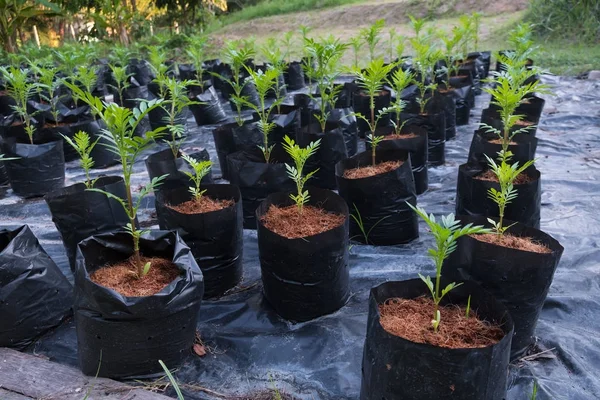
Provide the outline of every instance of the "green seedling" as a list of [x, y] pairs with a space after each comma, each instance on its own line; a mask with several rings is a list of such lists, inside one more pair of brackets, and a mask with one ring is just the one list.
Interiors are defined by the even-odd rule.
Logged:
[[190, 186], [188, 189], [193, 196], [195, 201], [200, 201], [203, 195], [207, 191], [201, 189], [201, 183], [202, 179], [210, 173], [212, 166], [212, 162], [209, 160], [197, 160], [185, 154], [181, 156], [190, 166], [194, 172], [183, 171], [189, 177], [191, 182], [193, 182], [194, 186]]
[[283, 101], [282, 94], [285, 84], [281, 85], [281, 78], [286, 69], [285, 55], [281, 53], [276, 38], [269, 38], [266, 43], [265, 46], [261, 47], [261, 51], [268, 64], [268, 68], [278, 71], [279, 74], [276, 80], [274, 89], [277, 106], [277, 114], [281, 113], [280, 107]]
[[533, 387], [532, 393], [530, 399], [531, 400], [536, 400], [537, 398], [538, 389], [537, 382], [534, 382]]
[[148, 62], [151, 69], [155, 76], [154, 81], [158, 83], [159, 89], [159, 97], [164, 99], [168, 96], [166, 87], [163, 84], [168, 77], [168, 66], [166, 65], [167, 57], [166, 53], [158, 46], [153, 46], [149, 48]]
[[0, 67], [0, 71], [5, 81], [6, 85], [5, 89], [8, 95], [14, 100], [16, 104], [11, 106], [16, 114], [23, 122], [25, 131], [31, 144], [33, 144], [33, 137], [35, 132], [35, 128], [33, 118], [33, 114], [28, 112], [27, 107], [27, 102], [36, 90], [37, 85], [29, 79], [29, 70], [10, 66], [12, 67]]
[[285, 164], [288, 175], [296, 184], [297, 190], [297, 194], [290, 194], [290, 198], [295, 202], [299, 213], [302, 213], [304, 205], [309, 201], [310, 197], [309, 192], [303, 188], [306, 183], [319, 169], [310, 172], [304, 175], [303, 170], [306, 163], [309, 158], [316, 153], [320, 145], [321, 139], [310, 143], [307, 147], [302, 148], [286, 135], [284, 138], [283, 146], [286, 151], [292, 158], [294, 162], [294, 166], [287, 164]]
[[419, 276], [426, 285], [431, 293], [435, 306], [432, 321], [432, 327], [437, 333], [441, 320], [439, 305], [443, 298], [452, 290], [461, 285], [454, 282], [449, 284], [443, 289], [440, 288], [443, 263], [446, 258], [456, 249], [458, 239], [463, 236], [472, 234], [489, 233], [490, 229], [486, 229], [481, 226], [473, 226], [471, 223], [461, 227], [460, 222], [456, 220], [454, 214], [450, 214], [442, 217], [439, 224], [433, 214], [428, 215], [424, 209], [420, 207], [416, 207], [407, 202], [408, 206], [412, 208], [427, 224], [435, 240], [435, 248], [428, 250], [428, 255], [434, 262], [436, 270], [435, 284], [432, 280], [430, 276], [425, 277], [419, 273]]
[[7, 157], [3, 154], [0, 154], [0, 162], [7, 161], [9, 161], [19, 159], [18, 157]]
[[365, 227], [364, 222], [360, 213], [356, 205], [353, 203], [354, 212], [349, 215], [355, 221], [359, 228], [366, 244], [370, 243], [369, 242], [369, 237], [371, 233], [377, 225], [390, 216], [390, 215], [385, 216], [380, 219], [367, 231]]
[[194, 38], [191, 46], [186, 50], [186, 54], [193, 67], [194, 67], [196, 76], [195, 77], [199, 84], [200, 90], [203, 91], [203, 84], [204, 62], [206, 51], [207, 38], [204, 36], [198, 36]]
[[164, 127], [160, 127], [154, 130], [147, 131], [143, 137], [135, 136], [135, 130], [143, 119], [153, 110], [161, 106], [164, 100], [141, 101], [139, 105], [131, 110], [113, 103], [107, 104], [97, 97], [85, 92], [75, 85], [65, 82], [66, 85], [102, 119], [107, 126], [102, 132], [102, 136], [108, 142], [105, 147], [118, 156], [121, 162], [123, 176], [126, 189], [127, 199], [125, 200], [111, 193], [94, 188], [88, 190], [99, 192], [119, 202], [127, 214], [130, 222], [124, 228], [132, 236], [134, 252], [133, 256], [136, 263], [135, 275], [139, 278], [146, 276], [150, 268], [150, 263], [142, 263], [139, 245], [141, 236], [147, 232], [137, 228], [136, 216], [144, 198], [153, 191], [166, 179], [167, 175], [154, 178], [140, 190], [137, 200], [134, 202], [131, 187], [131, 179], [135, 162], [144, 151], [154, 144], [156, 140], [161, 138]]
[[160, 106], [167, 114], [164, 118], [163, 122], [165, 123], [170, 136], [168, 143], [174, 158], [178, 157], [181, 146], [185, 139], [186, 126], [185, 123], [177, 123], [186, 108], [194, 104], [199, 104], [199, 102], [192, 100], [188, 95], [188, 87], [199, 84], [194, 80], [179, 80], [165, 75], [160, 78], [154, 79], [162, 89], [166, 97]]
[[376, 56], [375, 52], [377, 47], [381, 40], [381, 33], [385, 26], [385, 19], [378, 19], [374, 24], [369, 27], [361, 29], [359, 33], [363, 40], [367, 45], [369, 49], [369, 54], [371, 62], [375, 60]]
[[384, 116], [390, 112], [389, 107], [376, 112], [375, 98], [379, 96], [383, 90], [387, 77], [396, 66], [396, 64], [385, 64], [383, 58], [377, 58], [370, 62], [368, 66], [363, 70], [356, 68], [352, 69], [352, 72], [360, 89], [369, 97], [370, 111], [370, 116], [366, 117], [360, 113], [354, 113], [355, 116], [365, 121], [369, 125], [370, 133], [366, 136], [371, 145], [372, 157], [372, 165], [376, 166], [376, 150], [377, 146], [384, 138], [376, 135], [376, 130], [378, 123]]
[[85, 173], [86, 179], [84, 183], [87, 189], [93, 188], [97, 179], [92, 180], [90, 177], [90, 171], [94, 165], [94, 161], [91, 155], [92, 151], [100, 139], [99, 138], [92, 142], [88, 133], [80, 130], [72, 139], [65, 135], [62, 135], [63, 139], [71, 146], [73, 147], [80, 157], [80, 165]]
[[406, 122], [407, 121], [401, 122], [401, 114], [406, 106], [406, 102], [401, 97], [402, 92], [412, 83], [414, 77], [412, 72], [403, 70], [399, 67], [387, 81], [396, 94], [396, 98], [390, 107], [395, 117], [392, 123], [394, 125], [395, 133], [399, 135]]
[[467, 320], [470, 316], [471, 306], [471, 295], [469, 295], [467, 303], [466, 311], [465, 316]]
[[212, 73], [230, 85], [233, 91], [232, 100], [235, 105], [237, 114], [236, 121], [240, 127], [245, 123], [242, 117], [242, 105], [248, 103], [247, 99], [242, 93], [247, 82], [242, 76], [242, 72], [247, 68], [246, 63], [256, 55], [253, 41], [245, 40], [243, 41], [230, 41], [226, 43], [225, 49], [223, 55], [224, 61], [230, 65], [232, 75], [230, 80], [227, 76]]
[[39, 97], [50, 105], [50, 112], [55, 123], [58, 123], [59, 112], [57, 107], [60, 100], [60, 97], [56, 95], [62, 83], [62, 79], [58, 77], [58, 69], [52, 66], [46, 67], [37, 67], [32, 63], [34, 71], [38, 76], [38, 93]]
[[306, 74], [309, 78], [311, 82], [315, 82], [320, 97], [318, 97], [309, 92], [310, 97], [319, 104], [319, 114], [314, 117], [319, 121], [322, 134], [325, 132], [327, 122], [342, 87], [335, 85], [334, 81], [340, 72], [338, 68], [339, 62], [348, 46], [331, 36], [325, 39], [317, 40], [309, 38], [304, 38], [304, 50], [310, 61], [304, 65]]
[[[389, 38], [388, 39], [388, 51], [389, 61], [392, 62], [394, 61], [394, 52], [396, 44], [396, 39], [397, 41], [398, 35], [396, 29], [392, 28], [391, 28], [388, 33]], [[400, 55], [397, 57], [400, 57], [401, 53]]]
[[437, 61], [443, 57], [443, 53], [439, 50], [433, 48], [430, 35], [423, 35], [419, 34], [410, 40], [412, 46], [415, 52], [414, 61], [414, 65], [418, 72], [412, 82], [417, 85], [419, 92], [419, 96], [417, 99], [420, 109], [420, 114], [425, 114], [426, 106], [430, 99], [426, 94], [433, 91], [438, 87], [435, 81], [435, 65]]
[[446, 89], [451, 89], [450, 78], [455, 75], [459, 68], [459, 60], [462, 60], [464, 55], [459, 53], [457, 50], [460, 44], [464, 39], [466, 32], [459, 27], [454, 27], [451, 34], [445, 31], [439, 31], [438, 34], [440, 41], [444, 44], [443, 53], [443, 58], [445, 65], [437, 71], [438, 76], [442, 76]]
[[[109, 86], [116, 90], [118, 97], [119, 98], [114, 100], [122, 105], [123, 103], [123, 95], [124, 91], [130, 87], [129, 79], [132, 75], [128, 73], [126, 66], [119, 66], [115, 64], [109, 64], [109, 68], [111, 69], [112, 75], [115, 85], [109, 84]], [[74, 96], [78, 96], [75, 93]]]
[[354, 61], [352, 67], [355, 68], [359, 68], [359, 64], [361, 50], [363, 45], [363, 40], [361, 36], [357, 36], [350, 38], [348, 43], [351, 48], [352, 48]]
[[284, 34], [284, 35], [282, 39], [282, 45], [284, 49], [283, 58], [283, 60], [288, 62], [288, 63], [292, 61], [292, 48], [294, 44], [294, 31], [289, 31]]
[[270, 121], [270, 116], [272, 112], [277, 106], [281, 104], [282, 99], [275, 100], [270, 106], [266, 107], [266, 99], [269, 92], [275, 88], [280, 75], [280, 71], [273, 69], [267, 69], [265, 72], [261, 71], [255, 71], [246, 67], [249, 76], [248, 80], [255, 85], [259, 100], [258, 106], [242, 97], [238, 98], [236, 103], [247, 106], [254, 110], [259, 116], [258, 126], [263, 135], [263, 145], [259, 147], [263, 153], [266, 162], [269, 163], [271, 153], [274, 146], [269, 144], [269, 139], [270, 133], [275, 129], [276, 124]]

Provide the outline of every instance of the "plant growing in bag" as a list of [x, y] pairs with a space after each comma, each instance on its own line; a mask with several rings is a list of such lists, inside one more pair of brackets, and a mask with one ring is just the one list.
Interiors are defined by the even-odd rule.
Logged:
[[475, 226], [468, 224], [463, 227], [460, 226], [460, 222], [455, 219], [454, 214], [449, 215], [441, 218], [441, 223], [437, 222], [433, 214], [428, 215], [424, 209], [420, 207], [415, 207], [409, 203], [407, 203], [427, 224], [435, 240], [435, 248], [427, 250], [429, 256], [434, 262], [436, 270], [435, 284], [430, 277], [419, 274], [420, 279], [425, 283], [431, 293], [434, 305], [433, 316], [431, 322], [434, 332], [438, 332], [441, 321], [440, 304], [443, 298], [452, 290], [461, 285], [460, 283], [449, 283], [445, 288], [441, 289], [441, 283], [442, 269], [444, 261], [456, 248], [456, 242], [461, 236], [483, 233], [490, 233], [489, 229], [486, 229], [481, 226]]
[[[123, 101], [123, 95], [125, 91], [130, 87], [129, 79], [131, 76], [131, 74], [127, 73], [127, 68], [124, 66], [119, 66], [115, 64], [109, 64], [109, 67], [112, 73], [114, 84], [107, 84], [114, 90], [119, 97], [114, 100], [122, 105]], [[74, 96], [78, 96], [75, 93]]]
[[190, 48], [186, 49], [186, 54], [192, 65], [194, 69], [195, 73], [195, 79], [199, 88], [201, 93], [205, 92], [204, 91], [203, 81], [204, 69], [205, 47], [207, 42], [207, 38], [203, 36], [197, 36], [194, 40]]
[[258, 114], [259, 118], [258, 125], [260, 130], [263, 135], [263, 145], [259, 147], [263, 153], [266, 162], [269, 163], [274, 144], [269, 144], [269, 135], [275, 129], [276, 123], [268, 121], [272, 112], [282, 101], [282, 99], [275, 100], [270, 106], [266, 107], [266, 99], [269, 91], [274, 89], [279, 78], [280, 71], [275, 69], [270, 68], [265, 71], [255, 71], [247, 67], [245, 67], [250, 77], [247, 79], [255, 85], [259, 100], [259, 106], [242, 97], [235, 99], [236, 104], [245, 105], [251, 108]]
[[418, 88], [419, 95], [417, 101], [422, 115], [426, 114], [426, 106], [430, 99], [429, 92], [433, 92], [437, 87], [435, 80], [435, 65], [438, 60], [442, 58], [443, 54], [439, 50], [435, 50], [431, 43], [431, 36], [420, 32], [422, 28], [422, 20], [413, 20], [412, 24], [416, 34], [410, 41], [415, 53], [414, 58], [414, 65], [418, 73], [413, 81]]
[[92, 179], [90, 176], [90, 171], [94, 165], [94, 161], [91, 155], [91, 153], [101, 137], [92, 142], [87, 132], [79, 131], [72, 139], [62, 134], [64, 140], [80, 155], [80, 166], [84, 171], [86, 178], [84, 182], [87, 189], [93, 188], [97, 179]]
[[[97, 82], [97, 71], [96, 67], [78, 66], [76, 72], [71, 79], [71, 83], [75, 84], [79, 84], [86, 92], [91, 93], [93, 92]], [[73, 95], [73, 99], [76, 107], [80, 99], [75, 95]]]
[[149, 64], [151, 69], [155, 76], [154, 80], [158, 85], [159, 91], [158, 96], [164, 99], [168, 96], [167, 91], [165, 84], [168, 77], [168, 67], [166, 64], [167, 58], [166, 54], [160, 48], [156, 47], [151, 47], [149, 54]]
[[382, 58], [372, 60], [367, 67], [363, 70], [357, 68], [351, 69], [354, 75], [359, 87], [369, 98], [370, 116], [365, 116], [360, 113], [354, 113], [355, 116], [365, 121], [369, 125], [370, 132], [367, 136], [367, 140], [370, 142], [371, 148], [372, 167], [376, 167], [376, 152], [377, 146], [384, 137], [376, 135], [376, 131], [379, 120], [388, 113], [390, 112], [390, 108], [381, 109], [376, 115], [376, 107], [375, 100], [377, 96], [380, 96], [387, 77], [396, 66], [395, 64], [385, 64]]
[[319, 104], [319, 112], [315, 117], [319, 122], [322, 133], [325, 133], [326, 125], [327, 121], [336, 102], [341, 87], [335, 85], [334, 80], [339, 73], [338, 68], [338, 63], [348, 46], [342, 43], [337, 39], [331, 37], [319, 41], [309, 38], [305, 38], [304, 43], [304, 50], [311, 61], [305, 64], [305, 73], [316, 85], [319, 98], [310, 92], [309, 97]]
[[62, 96], [56, 96], [62, 83], [62, 79], [57, 76], [58, 71], [54, 66], [38, 67], [32, 64], [32, 67], [34, 71], [38, 76], [37, 92], [41, 100], [45, 101], [50, 107], [50, 114], [52, 115], [53, 121], [57, 125], [59, 117], [58, 105]]
[[282, 95], [285, 95], [285, 84], [282, 85], [280, 77], [286, 70], [285, 55], [281, 53], [279, 47], [275, 38], [269, 38], [266, 43], [261, 49], [261, 51], [268, 64], [268, 68], [273, 69], [279, 72], [279, 75], [275, 83], [275, 97], [277, 104], [277, 113], [281, 114], [281, 104], [283, 100]]
[[106, 124], [106, 128], [102, 133], [109, 143], [107, 147], [120, 157], [127, 197], [126, 201], [111, 193], [96, 188], [88, 189], [102, 193], [120, 203], [126, 212], [130, 221], [125, 228], [132, 238], [134, 253], [132, 259], [135, 271], [131, 271], [139, 278], [143, 278], [150, 271], [151, 261], [143, 262], [139, 246], [140, 237], [146, 232], [138, 228], [136, 220], [137, 212], [144, 197], [157, 188], [166, 176], [155, 178], [140, 190], [138, 197], [134, 202], [131, 187], [131, 180], [134, 164], [142, 152], [150, 147], [162, 134], [164, 127], [160, 127], [154, 130], [146, 132], [144, 137], [135, 136], [135, 130], [143, 118], [152, 110], [161, 106], [163, 100], [142, 101], [139, 106], [132, 110], [119, 106], [115, 103], [105, 104], [99, 98], [84, 92], [76, 86], [67, 83], [70, 89], [78, 95]]
[[460, 66], [459, 61], [463, 59], [463, 54], [458, 53], [457, 49], [464, 40], [466, 32], [459, 27], [454, 27], [451, 34], [445, 31], [439, 31], [438, 34], [439, 38], [444, 45], [443, 52], [443, 58], [444, 64], [441, 68], [437, 70], [438, 77], [441, 77], [446, 91], [451, 89], [451, 77], [455, 75], [458, 71]]
[[303, 176], [303, 170], [306, 163], [310, 157], [314, 155], [320, 145], [320, 139], [314, 142], [311, 142], [306, 148], [302, 148], [286, 135], [284, 138], [284, 142], [283, 146], [286, 151], [293, 159], [295, 165], [293, 166], [285, 163], [289, 177], [295, 182], [297, 190], [297, 194], [290, 194], [290, 198], [295, 202], [299, 213], [302, 214], [303, 208], [310, 198], [309, 192], [303, 189], [306, 183], [318, 170], [315, 170]]
[[170, 139], [168, 143], [174, 158], [177, 158], [182, 144], [185, 139], [186, 128], [185, 121], [182, 117], [184, 110], [191, 105], [200, 103], [189, 98], [187, 88], [198, 83], [197, 81], [189, 80], [185, 80], [181, 81], [174, 78], [164, 76], [156, 79], [163, 92], [166, 96], [160, 107], [165, 111], [166, 115], [163, 120], [170, 135]]
[[244, 122], [242, 116], [242, 106], [244, 103], [240, 100], [244, 99], [247, 100], [246, 96], [242, 95], [247, 82], [242, 75], [243, 71], [247, 68], [246, 63], [255, 56], [254, 42], [249, 41], [232, 41], [227, 42], [223, 56], [224, 60], [230, 66], [232, 75], [231, 78], [220, 74], [213, 74], [230, 85], [233, 92], [232, 99], [236, 108], [236, 121], [240, 127]]
[[394, 127], [395, 135], [400, 136], [406, 121], [401, 121], [401, 114], [406, 106], [406, 102], [401, 97], [402, 92], [410, 85], [413, 80], [413, 73], [409, 71], [405, 71], [401, 68], [398, 68], [387, 81], [396, 94], [395, 100], [391, 104], [389, 108], [395, 118], [391, 121]]
[[[369, 51], [370, 62], [374, 61], [376, 57], [376, 51], [377, 47], [381, 40], [380, 36], [382, 31], [385, 26], [385, 19], [378, 19], [374, 24], [369, 27], [361, 29], [359, 34], [362, 38], [363, 42], [367, 44]], [[392, 61], [390, 58], [390, 62]]]
[[352, 37], [348, 40], [348, 45], [352, 48], [353, 54], [353, 61], [354, 59], [352, 66], [354, 68], [358, 68], [360, 63], [359, 61], [360, 59], [360, 54], [362, 49], [363, 43], [364, 45], [363, 38], [359, 35]]
[[11, 106], [15, 113], [20, 119], [24, 125], [24, 129], [32, 145], [34, 143], [33, 138], [36, 130], [32, 114], [28, 113], [27, 106], [28, 101], [35, 92], [37, 85], [29, 79], [29, 70], [10, 66], [12, 67], [0, 67], [0, 71], [6, 83], [6, 91], [10, 97], [17, 103]]

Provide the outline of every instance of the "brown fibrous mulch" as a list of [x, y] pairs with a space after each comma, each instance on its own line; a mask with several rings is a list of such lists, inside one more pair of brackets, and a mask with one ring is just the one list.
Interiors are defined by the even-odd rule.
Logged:
[[505, 335], [500, 326], [479, 319], [475, 311], [471, 309], [469, 318], [466, 318], [466, 308], [456, 305], [440, 306], [441, 323], [438, 328], [438, 332], [433, 331], [432, 322], [435, 306], [433, 300], [429, 297], [424, 296], [413, 299], [392, 298], [379, 305], [381, 326], [390, 334], [401, 337], [415, 343], [428, 344], [439, 347], [456, 349], [461, 348], [482, 348], [498, 343]]
[[544, 244], [535, 241], [529, 237], [520, 237], [505, 233], [501, 235], [493, 233], [489, 234], [475, 234], [470, 236], [477, 240], [488, 243], [508, 248], [543, 254], [549, 254], [553, 251]]
[[344, 215], [327, 211], [321, 208], [305, 205], [300, 213], [296, 205], [284, 207], [278, 207], [272, 204], [265, 214], [261, 217], [261, 221], [267, 229], [281, 236], [291, 239], [301, 238], [316, 235], [338, 227], [344, 223], [345, 219]]
[[408, 139], [417, 137], [419, 135], [417, 135], [413, 133], [402, 134], [398, 134], [394, 133], [395, 134], [385, 135], [383, 138], [383, 140], [395, 140], [400, 139], [398, 140], [404, 139]]
[[523, 120], [519, 120], [515, 122], [515, 125], [520, 126], [530, 126], [534, 125], [534, 122]]
[[170, 208], [180, 213], [185, 214], [199, 214], [217, 211], [230, 207], [234, 204], [234, 200], [224, 199], [214, 199], [208, 196], [204, 195], [199, 199], [193, 199], [178, 205], [169, 205]]
[[377, 175], [386, 173], [395, 170], [400, 167], [404, 163], [401, 161], [388, 161], [374, 165], [376, 166], [370, 165], [346, 170], [343, 176], [347, 179], [358, 179], [375, 176]]
[[150, 296], [159, 292], [179, 276], [181, 272], [177, 266], [171, 261], [166, 259], [153, 257], [141, 257], [142, 266], [149, 262], [151, 266], [147, 275], [138, 279], [137, 273], [135, 257], [132, 256], [126, 260], [115, 264], [105, 266], [92, 273], [90, 277], [93, 282], [99, 285], [112, 289], [125, 296], [130, 297], [137, 297]]
[[[488, 140], [488, 143], [497, 144], [501, 145], [503, 142], [504, 141], [498, 138], [494, 138], [496, 139]], [[510, 140], [509, 145], [516, 145], [517, 143], [513, 141], [511, 141]]]
[[[476, 179], [485, 181], [489, 181], [498, 183], [499, 182], [498, 178], [495, 173], [491, 170], [488, 170], [473, 177]], [[529, 183], [535, 181], [525, 173], [520, 173], [516, 178], [513, 183], [513, 185], [519, 185]]]

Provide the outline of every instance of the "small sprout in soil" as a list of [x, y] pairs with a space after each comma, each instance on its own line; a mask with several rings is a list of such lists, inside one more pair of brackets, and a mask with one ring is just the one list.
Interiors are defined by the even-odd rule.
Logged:
[[286, 135], [284, 138], [283, 146], [286, 151], [292, 158], [295, 165], [293, 166], [285, 163], [288, 175], [296, 184], [297, 190], [297, 194], [290, 194], [290, 198], [295, 202], [299, 213], [303, 212], [303, 206], [307, 203], [310, 198], [309, 192], [304, 190], [305, 183], [318, 171], [318, 169], [310, 172], [305, 175], [303, 173], [304, 166], [309, 158], [316, 152], [320, 145], [321, 139], [310, 143], [307, 147], [302, 148]]
[[254, 110], [259, 116], [258, 126], [263, 136], [263, 145], [259, 147], [263, 153], [266, 162], [270, 162], [270, 156], [274, 145], [269, 145], [269, 136], [277, 124], [270, 121], [270, 116], [273, 110], [280, 105], [283, 99], [276, 99], [270, 106], [266, 107], [266, 100], [269, 92], [274, 89], [281, 73], [279, 69], [269, 68], [264, 72], [260, 70], [256, 71], [250, 68], [246, 67], [247, 72], [249, 75], [248, 81], [252, 82], [255, 85], [259, 100], [258, 106], [244, 98], [238, 98], [237, 102], [247, 106]]
[[87, 189], [93, 188], [97, 179], [92, 180], [90, 177], [90, 170], [94, 165], [94, 161], [90, 154], [100, 139], [99, 137], [96, 141], [92, 142], [91, 141], [88, 133], [80, 130], [72, 139], [65, 135], [62, 135], [64, 139], [69, 145], [73, 147], [80, 157], [80, 164], [85, 173], [86, 179], [84, 183]]
[[11, 66], [12, 67], [0, 67], [0, 74], [3, 78], [5, 82], [5, 89], [8, 95], [14, 100], [16, 104], [11, 106], [24, 125], [24, 128], [31, 144], [33, 144], [33, 138], [35, 131], [35, 127], [33, 117], [35, 113], [28, 112], [27, 105], [28, 101], [36, 90], [37, 84], [29, 79], [29, 70]]
[[470, 317], [471, 305], [471, 295], [469, 295], [467, 303], [466, 311], [465, 315], [467, 319]]
[[372, 147], [372, 165], [376, 166], [376, 148], [383, 138], [376, 135], [376, 128], [379, 120], [392, 110], [389, 108], [379, 110], [376, 116], [375, 103], [375, 98], [382, 93], [387, 77], [397, 64], [385, 64], [381, 57], [370, 62], [368, 66], [363, 70], [356, 68], [351, 70], [355, 77], [358, 85], [364, 94], [369, 97], [370, 117], [366, 117], [360, 113], [354, 113], [355, 116], [363, 120], [368, 124], [370, 131], [368, 138]]
[[201, 190], [201, 181], [210, 171], [213, 163], [209, 160], [200, 161], [193, 158], [185, 154], [181, 156], [190, 166], [193, 170], [193, 172], [189, 172], [185, 171], [184, 172], [190, 179], [194, 184], [194, 186], [190, 186], [188, 189], [193, 196], [196, 201], [199, 201], [202, 197], [206, 190]]
[[309, 38], [304, 38], [304, 50], [309, 60], [304, 66], [305, 73], [311, 82], [315, 82], [319, 96], [312, 94], [312, 89], [309, 93], [310, 98], [319, 104], [319, 112], [315, 117], [318, 121], [320, 125], [322, 134], [325, 132], [326, 124], [330, 114], [336, 103], [341, 87], [335, 84], [334, 80], [339, 74], [338, 64], [348, 46], [337, 39], [330, 37], [325, 39], [317, 40]]
[[441, 318], [439, 310], [440, 301], [451, 291], [462, 284], [453, 282], [449, 284], [443, 289], [440, 288], [443, 263], [446, 258], [456, 249], [456, 243], [459, 238], [466, 235], [485, 233], [489, 233], [490, 229], [486, 229], [481, 226], [475, 226], [468, 224], [463, 227], [460, 226], [460, 222], [456, 220], [454, 214], [450, 214], [441, 218], [441, 223], [437, 222], [433, 214], [428, 215], [424, 209], [420, 207], [416, 207], [407, 202], [407, 205], [413, 209], [427, 224], [435, 240], [435, 248], [428, 250], [428, 255], [434, 262], [436, 269], [436, 276], [435, 283], [432, 281], [430, 276], [419, 275], [430, 291], [435, 305], [432, 321], [432, 327], [437, 333]]
[[537, 382], [534, 382], [533, 384], [533, 388], [532, 393], [530, 399], [531, 400], [535, 400], [537, 399], [537, 395], [538, 389]]
[[9, 161], [18, 159], [18, 157], [5, 157], [4, 154], [0, 154], [0, 162], [5, 161]]
[[385, 219], [390, 217], [392, 215], [388, 215], [381, 218], [367, 231], [366, 231], [362, 217], [356, 205], [353, 203], [354, 210], [355, 211], [349, 215], [351, 216], [358, 226], [364, 239], [366, 245], [369, 243], [369, 237], [374, 228]]

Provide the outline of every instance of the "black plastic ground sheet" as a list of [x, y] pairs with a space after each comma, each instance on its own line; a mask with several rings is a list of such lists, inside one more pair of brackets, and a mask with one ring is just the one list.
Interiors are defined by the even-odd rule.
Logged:
[[[434, 275], [433, 266], [425, 251], [433, 243], [422, 222], [421, 238], [409, 244], [389, 247], [376, 247], [354, 244], [350, 251], [351, 296], [346, 306], [337, 312], [306, 323], [293, 324], [281, 319], [262, 298], [256, 231], [244, 231], [244, 280], [237, 292], [217, 300], [202, 302], [198, 327], [209, 351], [204, 358], [191, 354], [175, 374], [187, 399], [204, 399], [215, 398], [192, 386], [199, 386], [227, 395], [246, 393], [276, 387], [301, 399], [357, 399], [360, 391], [362, 352], [366, 328], [369, 290], [382, 282], [415, 278], [418, 273]], [[508, 400], [529, 399], [534, 379], [539, 385], [538, 399], [586, 400], [600, 398], [600, 249], [600, 183], [597, 178], [600, 174], [600, 82], [545, 76], [543, 80], [552, 85], [556, 97], [546, 96], [547, 101], [538, 132], [537, 168], [542, 172], [542, 212], [541, 229], [555, 238], [566, 248], [535, 332], [539, 338], [535, 355], [510, 367]], [[446, 165], [429, 170], [429, 190], [418, 198], [419, 204], [437, 216], [454, 212], [458, 165], [466, 162], [470, 142], [483, 108], [488, 106], [489, 95], [478, 96], [470, 125], [458, 127], [457, 137], [446, 144]], [[43, 199], [21, 200], [6, 188], [0, 191], [0, 226], [29, 225], [44, 247], [72, 283], [73, 279], [62, 244]], [[76, 334], [73, 321], [69, 320], [39, 340], [27, 350], [67, 365], [77, 366]], [[187, 150], [207, 148], [214, 162], [214, 176], [221, 175], [210, 127], [198, 128], [190, 114], [188, 122], [192, 134], [183, 148]], [[149, 197], [139, 218], [145, 226], [157, 227], [154, 211], [154, 199]], [[68, 164], [66, 186], [81, 181], [83, 174], [76, 161]], [[136, 165], [134, 179], [136, 191], [148, 179], [142, 157]], [[120, 174], [120, 166], [114, 166], [96, 174]]]

